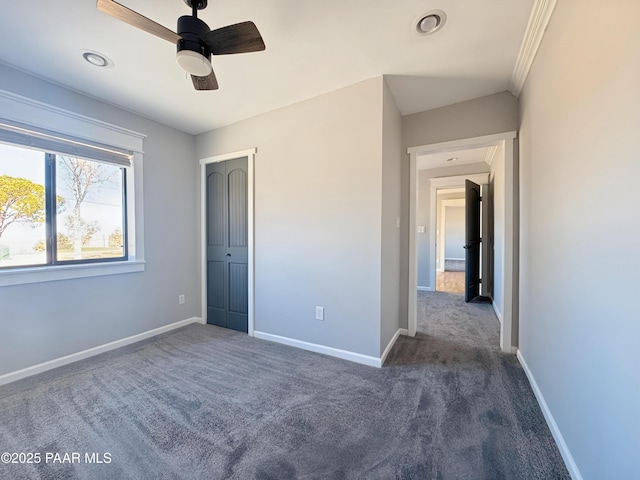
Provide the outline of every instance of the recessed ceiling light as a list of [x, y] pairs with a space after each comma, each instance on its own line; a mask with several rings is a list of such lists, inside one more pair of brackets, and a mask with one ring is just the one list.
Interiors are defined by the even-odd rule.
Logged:
[[101, 53], [89, 50], [84, 50], [82, 53], [82, 57], [89, 63], [94, 66], [102, 68], [110, 68], [114, 66], [113, 61]]
[[434, 10], [419, 16], [413, 23], [413, 29], [416, 34], [424, 36], [434, 33], [441, 29], [444, 25], [447, 18], [445, 12], [440, 10]]
[[452, 157], [450, 158], [449, 158], [445, 161], [449, 162], [452, 162], [458, 160], [458, 158], [456, 157]]

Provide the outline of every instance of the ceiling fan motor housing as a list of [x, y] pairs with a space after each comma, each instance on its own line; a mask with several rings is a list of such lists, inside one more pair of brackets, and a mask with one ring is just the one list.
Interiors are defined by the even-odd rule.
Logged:
[[189, 0], [184, 0], [185, 3], [191, 8], [195, 7], [199, 10], [203, 9], [207, 7], [207, 0], [195, 0], [197, 1]]
[[188, 50], [198, 53], [206, 58], [210, 60], [211, 56], [211, 52], [207, 46], [200, 39], [200, 35], [210, 32], [209, 28], [205, 22], [193, 16], [181, 16], [178, 20], [178, 25], [177, 32], [182, 38], [177, 43], [177, 52]]

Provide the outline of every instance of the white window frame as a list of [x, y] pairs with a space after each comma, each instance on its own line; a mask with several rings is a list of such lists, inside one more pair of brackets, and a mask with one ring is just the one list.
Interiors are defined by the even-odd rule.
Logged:
[[144, 253], [143, 188], [142, 176], [143, 168], [143, 143], [146, 135], [18, 95], [0, 89], [0, 109], [4, 118], [34, 127], [48, 130], [102, 144], [133, 151], [132, 166], [127, 168], [126, 182], [127, 202], [128, 256], [127, 260], [96, 263], [62, 265], [30, 266], [0, 270], [0, 287], [5, 286], [138, 272], [145, 271]]

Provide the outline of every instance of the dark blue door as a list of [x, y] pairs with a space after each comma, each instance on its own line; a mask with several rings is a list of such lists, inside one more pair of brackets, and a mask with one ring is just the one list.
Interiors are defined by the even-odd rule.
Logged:
[[247, 200], [247, 157], [208, 165], [206, 170], [207, 206], [207, 323], [244, 332], [248, 331], [248, 209]]
[[481, 242], [480, 217], [480, 205], [481, 199], [480, 190], [480, 186], [466, 179], [465, 186], [465, 275], [465, 301], [470, 302], [479, 296], [480, 284], [480, 246]]

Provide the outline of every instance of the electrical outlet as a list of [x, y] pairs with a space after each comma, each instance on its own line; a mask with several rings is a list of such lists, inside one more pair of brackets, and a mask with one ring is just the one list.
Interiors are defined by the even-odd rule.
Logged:
[[185, 295], [184, 294], [180, 294], [178, 297], [178, 301], [179, 305], [182, 305], [186, 303]]
[[315, 315], [316, 320], [324, 321], [324, 307], [318, 306], [316, 306], [316, 317]]

